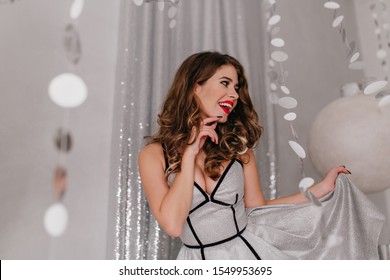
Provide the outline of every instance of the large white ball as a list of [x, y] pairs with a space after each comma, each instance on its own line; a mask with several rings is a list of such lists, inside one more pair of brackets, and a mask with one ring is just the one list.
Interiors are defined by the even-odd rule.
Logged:
[[318, 172], [323, 176], [332, 166], [345, 165], [352, 173], [349, 178], [357, 185], [357, 187], [365, 193], [371, 193], [378, 192], [390, 187], [390, 105], [380, 107], [377, 105], [378, 101], [372, 96], [356, 95], [358, 96], [344, 97], [334, 101], [321, 110], [312, 125], [309, 136], [309, 156]]

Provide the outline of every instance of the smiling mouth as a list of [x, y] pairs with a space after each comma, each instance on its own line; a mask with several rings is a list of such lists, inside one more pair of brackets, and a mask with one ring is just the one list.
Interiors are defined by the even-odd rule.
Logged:
[[230, 101], [224, 101], [219, 103], [218, 103], [221, 108], [226, 114], [230, 114], [231, 111], [233, 107], [233, 103]]

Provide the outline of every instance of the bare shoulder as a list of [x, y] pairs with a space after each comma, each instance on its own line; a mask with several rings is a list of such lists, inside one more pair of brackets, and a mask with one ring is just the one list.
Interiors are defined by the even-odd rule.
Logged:
[[245, 153], [238, 156], [238, 158], [244, 165], [244, 166], [250, 163], [251, 163], [255, 162], [255, 158], [254, 154], [253, 149], [248, 149]]
[[138, 158], [139, 163], [147, 163], [156, 162], [154, 163], [160, 162], [165, 165], [164, 155], [162, 147], [160, 143], [153, 143], [146, 145], [140, 152]]

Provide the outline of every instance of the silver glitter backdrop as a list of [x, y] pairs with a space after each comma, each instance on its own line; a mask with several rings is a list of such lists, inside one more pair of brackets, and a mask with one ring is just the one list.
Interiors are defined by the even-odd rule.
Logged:
[[[152, 134], [156, 129], [156, 119], [168, 87], [179, 64], [191, 53], [208, 50], [214, 50], [229, 54], [239, 59], [246, 69], [252, 98], [260, 117], [265, 130], [256, 152], [264, 191], [267, 198], [274, 198], [276, 194], [277, 177], [275, 148], [274, 115], [273, 107], [268, 101], [266, 90], [265, 63], [267, 55], [264, 48], [265, 26], [262, 12], [266, 9], [261, 0], [221, 0], [209, 1], [203, 0], [191, 1], [187, 0], [175, 1], [177, 6], [166, 0], [164, 9], [155, 2], [146, 0], [140, 7], [130, 0], [123, 0], [121, 6], [120, 31], [114, 123], [112, 155], [110, 220], [112, 228], [108, 238], [108, 257], [115, 259], [174, 259], [181, 245], [180, 240], [170, 238], [159, 227], [151, 213], [144, 195], [138, 170], [137, 158], [140, 150], [145, 145], [144, 136]], [[175, 11], [170, 7], [176, 7]]]

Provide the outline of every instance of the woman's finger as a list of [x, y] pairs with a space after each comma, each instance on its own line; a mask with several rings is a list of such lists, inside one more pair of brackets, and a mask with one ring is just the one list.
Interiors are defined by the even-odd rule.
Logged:
[[209, 136], [212, 138], [213, 142], [218, 143], [218, 135], [214, 129], [215, 128], [213, 128], [210, 126], [205, 126], [201, 129], [204, 131], [210, 132], [209, 133], [213, 136]]
[[222, 117], [218, 116], [215, 116], [217, 117], [211, 117], [203, 119], [202, 122], [203, 125], [207, 125], [217, 121]]

